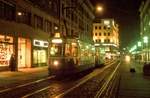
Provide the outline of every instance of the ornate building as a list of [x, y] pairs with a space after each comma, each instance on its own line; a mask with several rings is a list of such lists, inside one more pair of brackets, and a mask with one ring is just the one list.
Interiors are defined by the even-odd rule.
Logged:
[[102, 19], [98, 20], [94, 20], [96, 21], [93, 23], [93, 39], [95, 43], [95, 46], [100, 48], [100, 50], [101, 54], [105, 54], [106, 57], [110, 58], [116, 56], [118, 54], [119, 44], [119, 33], [118, 33], [119, 31], [118, 26], [115, 22], [114, 19]]

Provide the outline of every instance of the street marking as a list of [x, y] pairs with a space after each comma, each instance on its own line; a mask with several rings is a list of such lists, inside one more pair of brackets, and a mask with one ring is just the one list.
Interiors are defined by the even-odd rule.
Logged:
[[49, 77], [38, 80], [24, 84], [16, 86], [12, 88], [8, 88], [3, 90], [0, 90], [0, 93], [2, 93], [13, 90], [19, 88], [30, 85], [36, 83], [38, 83], [42, 81], [54, 78], [56, 76], [49, 76]]

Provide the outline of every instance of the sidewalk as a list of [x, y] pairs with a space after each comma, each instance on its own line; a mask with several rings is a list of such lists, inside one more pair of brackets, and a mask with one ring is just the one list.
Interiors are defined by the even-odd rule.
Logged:
[[[144, 76], [142, 70], [143, 65], [138, 64], [140, 63], [135, 63], [134, 61], [134, 63], [126, 64], [122, 64], [121, 67], [121, 77], [119, 90], [119, 94], [118, 98], [150, 98], [150, 76]], [[134, 64], [135, 69], [136, 71], [135, 73], [131, 73], [130, 70], [131, 65], [132, 65]]]
[[26, 83], [38, 80], [39, 79], [44, 78], [48, 76], [48, 72], [47, 68], [48, 70], [47, 66], [43, 66], [45, 67], [30, 68], [24, 68], [20, 69], [16, 72], [7, 71], [3, 72], [0, 72], [0, 90], [5, 89], [11, 87], [12, 87]]

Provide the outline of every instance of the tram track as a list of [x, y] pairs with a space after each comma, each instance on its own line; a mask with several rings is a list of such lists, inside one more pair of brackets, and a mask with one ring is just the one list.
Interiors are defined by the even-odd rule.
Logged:
[[[30, 93], [28, 92], [33, 91], [32, 88], [33, 87], [45, 81], [47, 81], [52, 79], [56, 76], [50, 76], [45, 78], [44, 78], [31, 82], [20, 85], [10, 88], [5, 89], [0, 91], [0, 98], [19, 98], [23, 95], [19, 95], [21, 94]], [[22, 90], [23, 89], [25, 90]]]
[[[53, 94], [52, 96], [46, 95], [47, 97], [43, 97], [46, 98], [50, 98], [48, 97], [52, 98], [58, 98], [65, 95], [66, 94], [72, 91], [76, 88], [85, 83], [89, 80], [96, 76], [98, 73], [96, 72], [94, 73], [91, 74], [93, 75], [87, 75], [79, 80], [78, 80], [74, 83], [75, 84], [71, 86], [73, 87], [69, 87], [67, 88], [63, 91], [61, 91], [58, 93]], [[47, 89], [51, 89], [51, 86], [47, 86], [49, 87], [46, 87], [40, 90], [38, 90], [32, 93], [26, 95], [21, 98], [33, 98], [31, 97], [36, 98], [42, 98], [38, 96], [42, 95], [42, 92], [46, 91]], [[110, 65], [105, 67], [104, 69], [99, 72], [99, 74], [103, 72], [105, 70], [111, 66], [111, 63]], [[103, 77], [101, 81], [101, 82], [104, 82], [103, 78], [104, 80], [104, 77]], [[104, 83], [100, 83], [102, 84]]]
[[[89, 80], [97, 74], [95, 73], [96, 74], [92, 73], [94, 74], [90, 77], [88, 75], [84, 76], [80, 79], [75, 80], [75, 82], [74, 83], [68, 82], [68, 83], [65, 81], [74, 81], [72, 80], [68, 78], [67, 78], [60, 80], [55, 79], [55, 76], [52, 76], [38, 80], [28, 83], [21, 85], [16, 86], [16, 87], [5, 89], [0, 91], [0, 98], [28, 98], [37, 94], [39, 94], [44, 91], [49, 89], [54, 90], [56, 90], [56, 91], [57, 92], [53, 91], [52, 92], [51, 96], [60, 96], [66, 93], [67, 92], [69, 92], [74, 89], [85, 83], [85, 82]], [[66, 82], [68, 86], [65, 86], [61, 88], [58, 90], [57, 91], [56, 89], [59, 84], [59, 86], [63, 85], [67, 85], [63, 82]], [[110, 66], [111, 66], [111, 63], [108, 67], [108, 65], [100, 71], [102, 72]], [[43, 97], [46, 98], [48, 97]], [[51, 92], [50, 90], [49, 92]], [[36, 98], [35, 96], [34, 98]]]

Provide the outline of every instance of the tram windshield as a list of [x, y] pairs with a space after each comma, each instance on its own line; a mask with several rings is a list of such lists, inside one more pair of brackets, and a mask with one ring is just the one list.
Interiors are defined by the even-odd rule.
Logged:
[[62, 44], [58, 44], [55, 43], [51, 44], [50, 53], [51, 56], [61, 56], [62, 54]]

